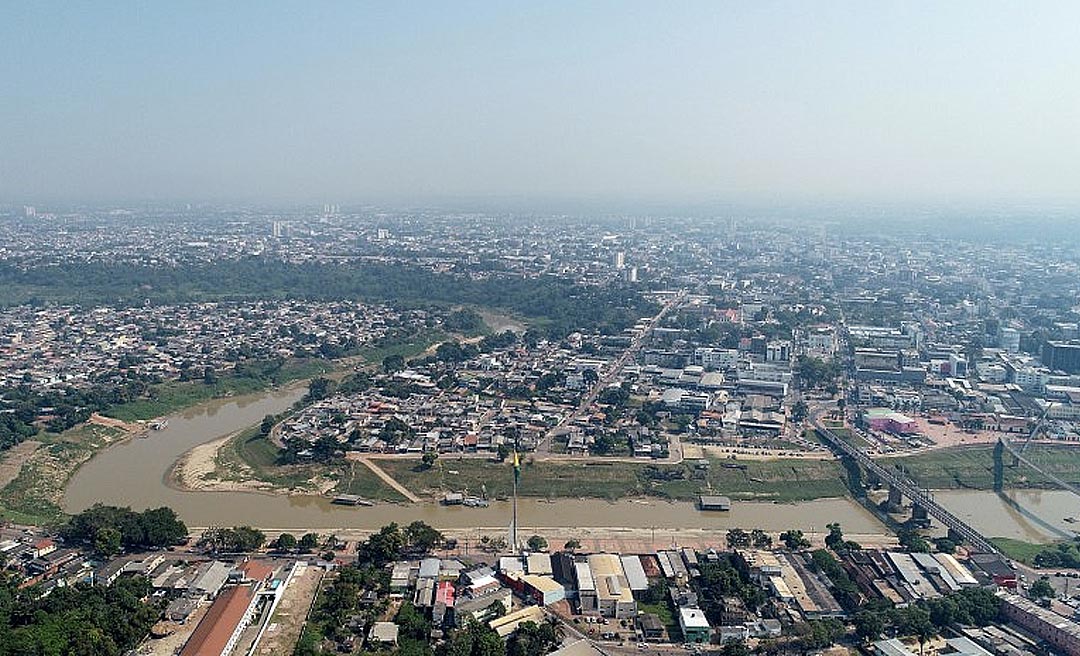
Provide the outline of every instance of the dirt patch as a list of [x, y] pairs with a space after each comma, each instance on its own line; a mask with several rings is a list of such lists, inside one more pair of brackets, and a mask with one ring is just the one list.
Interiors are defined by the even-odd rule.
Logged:
[[273, 485], [254, 480], [252, 471], [229, 471], [229, 480], [223, 479], [218, 469], [218, 453], [234, 435], [229, 435], [214, 441], [199, 445], [187, 452], [174, 464], [169, 477], [169, 483], [184, 490], [199, 491], [256, 491], [271, 492], [276, 490]]
[[269, 622], [268, 629], [254, 653], [259, 656], [288, 656], [292, 655], [323, 575], [323, 569], [316, 567], [305, 567], [296, 573], [289, 582], [279, 604]]
[[184, 623], [171, 625], [176, 630], [166, 637], [149, 640], [137, 649], [136, 653], [142, 656], [174, 656], [185, 644], [209, 608], [209, 604], [205, 603], [192, 613]]
[[198, 445], [181, 456], [173, 466], [167, 479], [169, 486], [188, 491], [211, 491], [256, 492], [287, 495], [291, 493], [316, 494], [327, 494], [337, 484], [330, 477], [316, 476], [310, 479], [310, 488], [297, 489], [280, 485], [260, 479], [255, 471], [248, 464], [230, 457], [224, 465], [221, 450], [241, 433], [235, 433], [213, 441]]
[[23, 466], [43, 443], [37, 441], [29, 440], [20, 443], [8, 449], [0, 460], [0, 488], [5, 487], [17, 477], [21, 471]]

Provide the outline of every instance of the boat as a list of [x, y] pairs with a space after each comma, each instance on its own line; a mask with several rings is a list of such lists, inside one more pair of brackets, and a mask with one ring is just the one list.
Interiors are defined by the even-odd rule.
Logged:
[[335, 496], [330, 503], [340, 505], [359, 506], [370, 507], [375, 505], [374, 502], [363, 498], [357, 495], [343, 494]]
[[1079, 520], [1075, 517], [1068, 517], [1064, 518], [1064, 521], [1070, 523], [1077, 523], [1078, 521]]
[[162, 420], [153, 421], [148, 424], [150, 429], [155, 430], [162, 430], [168, 427], [168, 422], [167, 418]]

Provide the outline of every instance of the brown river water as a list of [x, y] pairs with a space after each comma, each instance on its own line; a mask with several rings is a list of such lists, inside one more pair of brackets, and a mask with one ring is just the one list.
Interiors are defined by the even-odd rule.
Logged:
[[[379, 504], [373, 507], [347, 507], [331, 505], [326, 497], [290, 496], [245, 492], [184, 491], [166, 485], [166, 478], [175, 461], [192, 448], [258, 423], [264, 415], [283, 411], [304, 393], [296, 386], [235, 399], [220, 400], [173, 415], [165, 429], [109, 447], [82, 466], [69, 483], [64, 498], [65, 511], [77, 512], [97, 502], [141, 508], [169, 505], [192, 527], [246, 524], [283, 529], [377, 528], [394, 520], [400, 523], [421, 519], [439, 528], [497, 528], [509, 525], [510, 504], [498, 501], [486, 508], [444, 507], [435, 503], [407, 504]], [[789, 504], [758, 502], [735, 502], [730, 512], [703, 512], [691, 503], [654, 500], [628, 500], [613, 502], [585, 499], [519, 500], [520, 527], [619, 527], [645, 529], [720, 529], [738, 527], [778, 531], [794, 528], [808, 532], [823, 531], [826, 524], [838, 520], [849, 534], [883, 533], [884, 527], [868, 512], [849, 498], [832, 498]], [[1063, 492], [1013, 492], [1007, 501], [990, 492], [941, 491], [936, 498], [987, 534], [1039, 541], [1056, 537], [1072, 528], [1063, 518], [1080, 514], [1080, 501]]]

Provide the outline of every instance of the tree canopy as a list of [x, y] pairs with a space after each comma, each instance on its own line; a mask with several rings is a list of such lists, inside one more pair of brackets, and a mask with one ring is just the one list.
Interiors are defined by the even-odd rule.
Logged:
[[187, 538], [188, 529], [172, 509], [165, 507], [136, 512], [127, 507], [118, 507], [98, 504], [73, 516], [59, 533], [67, 541], [93, 547], [110, 547], [113, 554], [121, 548], [154, 548], [179, 544]]

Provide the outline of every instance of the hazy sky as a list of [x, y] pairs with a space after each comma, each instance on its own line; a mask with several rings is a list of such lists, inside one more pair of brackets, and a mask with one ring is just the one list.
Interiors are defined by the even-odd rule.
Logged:
[[0, 5], [0, 199], [10, 202], [141, 199], [348, 202], [462, 197], [715, 199], [763, 196], [784, 198], [1080, 200], [1080, 2], [902, 1], [719, 2], [377, 2], [9, 2]]

